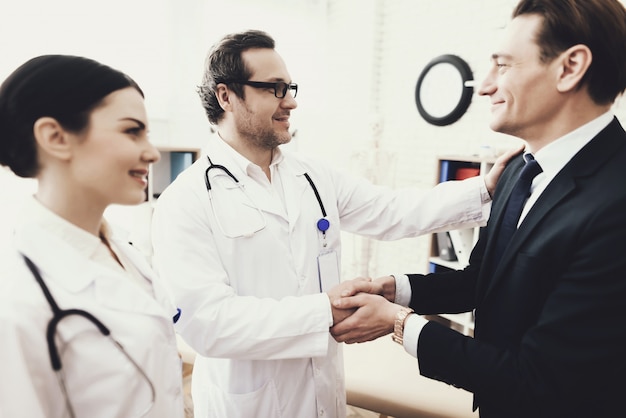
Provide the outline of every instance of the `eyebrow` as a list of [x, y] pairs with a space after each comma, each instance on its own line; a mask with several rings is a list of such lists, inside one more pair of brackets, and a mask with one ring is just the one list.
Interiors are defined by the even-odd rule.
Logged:
[[127, 117], [125, 118], [121, 118], [120, 121], [131, 121], [137, 123], [141, 129], [145, 129], [146, 127], [145, 123], [137, 119], [131, 117]]
[[[272, 83], [281, 82], [290, 83], [290, 82], [281, 77], [273, 77], [261, 82], [267, 82]], [[251, 77], [251, 80], [255, 78], [259, 78], [257, 77]]]
[[496, 60], [500, 58], [508, 59], [512, 59], [512, 55], [504, 53], [495, 53], [491, 55], [492, 60]]

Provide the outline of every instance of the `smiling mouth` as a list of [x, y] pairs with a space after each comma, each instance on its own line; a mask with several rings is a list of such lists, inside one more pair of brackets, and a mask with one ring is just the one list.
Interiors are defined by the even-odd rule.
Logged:
[[147, 182], [148, 172], [149, 171], [143, 170], [131, 170], [129, 173], [131, 176], [143, 182]]

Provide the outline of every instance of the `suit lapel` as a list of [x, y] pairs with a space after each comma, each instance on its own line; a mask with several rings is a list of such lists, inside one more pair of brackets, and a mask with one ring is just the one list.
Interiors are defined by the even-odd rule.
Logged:
[[510, 162], [502, 176], [501, 180], [498, 184], [496, 191], [497, 200], [493, 202], [489, 223], [488, 238], [483, 265], [487, 266], [491, 266], [493, 262], [494, 249], [496, 242], [497, 232], [504, 216], [504, 210], [513, 188], [515, 184], [515, 180], [518, 176], [524, 164], [525, 163], [521, 155]]
[[[539, 224], [544, 217], [562, 200], [575, 189], [575, 183], [572, 177], [559, 174], [549, 185], [528, 213], [513, 236], [508, 246], [488, 283], [487, 293], [491, 291], [499, 281], [507, 277], [506, 273], [510, 263], [514, 262], [515, 258], [521, 247], [527, 239], [532, 238], [534, 234], [539, 234]], [[488, 259], [490, 264], [494, 251], [493, 243], [496, 235], [492, 234], [490, 256]]]
[[[600, 169], [619, 147], [624, 146], [626, 135], [615, 117], [612, 122], [576, 154], [555, 177], [546, 188], [529, 212], [514, 235], [502, 257], [498, 266], [489, 278], [489, 269], [484, 267], [490, 266], [494, 252], [495, 239], [504, 210], [504, 206], [513, 186], [515, 176], [509, 177], [507, 182], [498, 193], [502, 193], [503, 199], [499, 199], [498, 204], [494, 206], [490, 223], [489, 237], [479, 281], [486, 288], [485, 295], [486, 297], [501, 280], [505, 280], [507, 276], [506, 272], [514, 261], [524, 242], [540, 234], [539, 225], [548, 213], [558, 207], [559, 203], [577, 188], [577, 179], [590, 176], [596, 171]], [[520, 168], [516, 168], [511, 170], [517, 173]]]

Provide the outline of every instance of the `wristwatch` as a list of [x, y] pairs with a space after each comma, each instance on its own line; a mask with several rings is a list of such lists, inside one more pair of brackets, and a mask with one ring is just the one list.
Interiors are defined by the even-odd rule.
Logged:
[[407, 307], [403, 307], [397, 312], [394, 324], [394, 332], [392, 335], [392, 340], [398, 344], [403, 345], [403, 340], [404, 324], [409, 314], [414, 313], [413, 309]]

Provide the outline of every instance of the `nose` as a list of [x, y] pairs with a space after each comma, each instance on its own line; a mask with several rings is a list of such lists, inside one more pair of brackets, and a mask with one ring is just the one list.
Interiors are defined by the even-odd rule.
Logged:
[[287, 92], [287, 93], [281, 100], [280, 106], [283, 108], [290, 109], [295, 109], [297, 106], [297, 102], [290, 91]]
[[160, 160], [161, 155], [157, 148], [150, 142], [146, 141], [147, 146], [146, 147], [141, 156], [142, 160], [150, 163], [154, 163]]
[[485, 78], [482, 82], [478, 90], [478, 94], [481, 96], [488, 96], [492, 94], [496, 91], [496, 86], [494, 70], [492, 68], [489, 72]]

